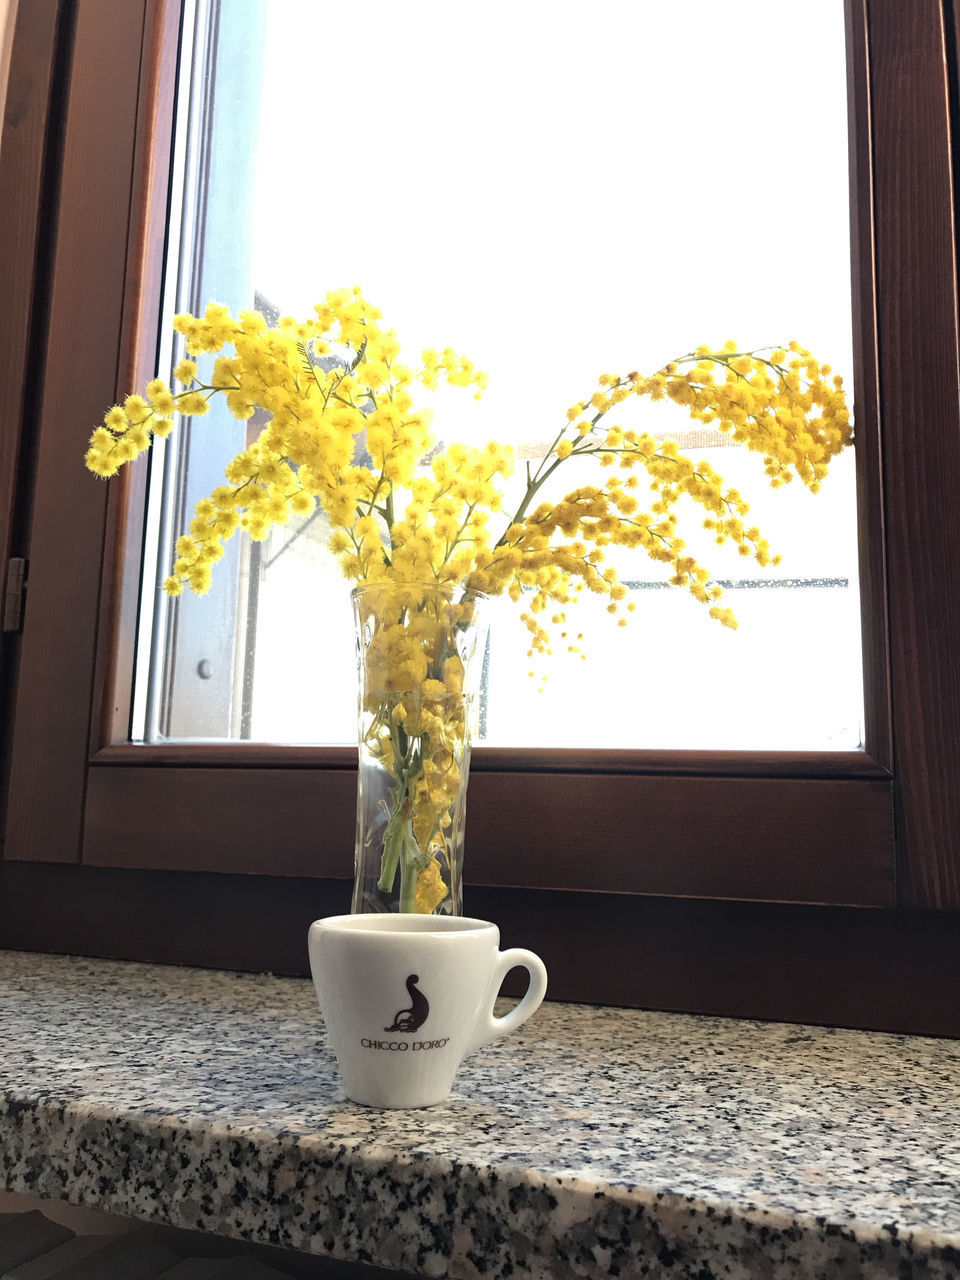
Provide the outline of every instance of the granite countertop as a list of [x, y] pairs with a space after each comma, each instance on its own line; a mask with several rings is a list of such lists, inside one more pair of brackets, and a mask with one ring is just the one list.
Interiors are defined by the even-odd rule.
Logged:
[[517, 1033], [476, 1052], [462, 1067], [448, 1104], [420, 1110], [381, 1112], [345, 1102], [309, 981], [0, 951], [0, 1155], [6, 1187], [141, 1218], [439, 1277], [765, 1277], [960, 1277], [960, 1041], [548, 1003]]

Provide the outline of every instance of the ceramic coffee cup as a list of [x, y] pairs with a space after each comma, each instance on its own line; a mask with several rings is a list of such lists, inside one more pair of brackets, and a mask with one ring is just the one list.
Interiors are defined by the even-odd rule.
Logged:
[[[499, 950], [499, 930], [493, 923], [466, 917], [387, 914], [329, 916], [311, 924], [308, 940], [311, 969], [319, 1003], [348, 1097], [359, 1103], [382, 1108], [428, 1106], [446, 1099], [461, 1061], [472, 1051], [517, 1029], [534, 1013], [544, 999], [547, 983], [546, 969], [537, 955], [522, 949]], [[515, 966], [528, 969], [529, 988], [517, 1006], [501, 1018], [493, 1015], [494, 1002], [506, 973]]]

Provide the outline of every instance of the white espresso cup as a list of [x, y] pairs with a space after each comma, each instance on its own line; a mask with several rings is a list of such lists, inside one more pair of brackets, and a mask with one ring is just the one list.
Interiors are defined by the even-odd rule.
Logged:
[[[311, 970], [320, 1007], [348, 1097], [361, 1104], [384, 1108], [428, 1106], [446, 1100], [461, 1062], [472, 1051], [517, 1029], [536, 1011], [545, 996], [547, 981], [545, 965], [534, 953], [519, 948], [500, 952], [498, 926], [475, 918], [405, 914], [360, 914], [329, 917], [312, 923], [308, 938]], [[517, 1006], [501, 1018], [493, 1015], [494, 1004], [504, 977], [513, 966], [526, 968], [530, 987]]]

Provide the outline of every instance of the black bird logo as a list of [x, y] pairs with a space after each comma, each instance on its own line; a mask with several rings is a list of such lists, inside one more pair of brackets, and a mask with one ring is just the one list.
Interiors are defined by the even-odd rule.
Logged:
[[415, 985], [419, 980], [418, 974], [412, 974], [406, 978], [406, 986], [412, 1003], [409, 1008], [401, 1009], [395, 1016], [393, 1025], [385, 1028], [385, 1032], [397, 1032], [412, 1033], [418, 1030], [427, 1019], [429, 1012], [429, 1004], [425, 996]]

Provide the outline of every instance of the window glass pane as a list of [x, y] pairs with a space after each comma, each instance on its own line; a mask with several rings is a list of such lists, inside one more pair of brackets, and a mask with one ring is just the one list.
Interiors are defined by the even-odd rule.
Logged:
[[[315, 0], [234, 0], [198, 6], [186, 33], [178, 159], [184, 196], [173, 230], [180, 254], [169, 269], [168, 310], [201, 310], [208, 300], [306, 318], [328, 289], [361, 284], [414, 362], [423, 348], [452, 345], [491, 373], [482, 401], [453, 388], [426, 395], [440, 441], [509, 441], [522, 463], [542, 456], [572, 404], [591, 395], [599, 373], [652, 372], [701, 344], [751, 349], [798, 340], [852, 382], [845, 62], [842, 0], [699, 2], [676, 6], [599, 1], [585, 23], [582, 5], [370, 0], [361, 33], [344, 31], [343, 9]], [[766, 487], [761, 460], [688, 418], [678, 404], [626, 404], [617, 422], [675, 440], [741, 490], [782, 564], [769, 570], [691, 536], [739, 619], [739, 631], [725, 630], [639, 551], [611, 557], [638, 604], [628, 627], [619, 629], [593, 599], [569, 611], [570, 640], [587, 658], [558, 640], [553, 656], [531, 663], [517, 605], [495, 601], [480, 740], [515, 745], [852, 750], [860, 744], [862, 710], [853, 451], [840, 456], [820, 494]], [[247, 440], [247, 428], [219, 410], [171, 443], [152, 480], [151, 522], [157, 558], [145, 595], [134, 736], [335, 743], [355, 740], [350, 591], [328, 552], [322, 515], [277, 530], [259, 546], [234, 539], [208, 596], [168, 603], [154, 595], [196, 499], [221, 482], [223, 465]], [[600, 477], [585, 460], [559, 472], [553, 497]]]

